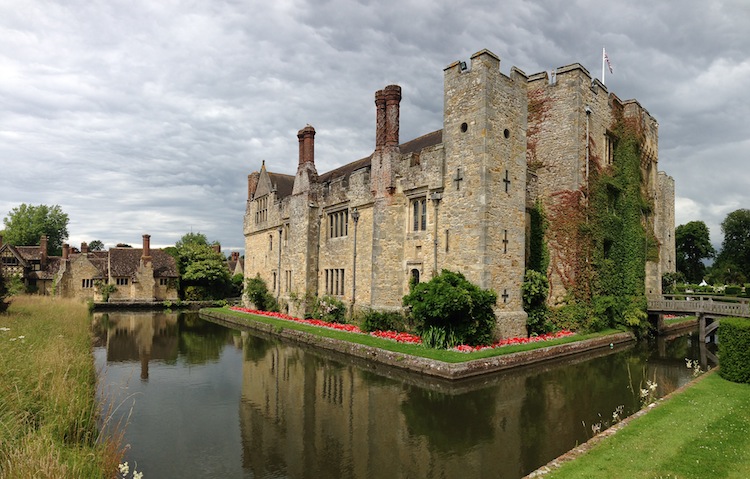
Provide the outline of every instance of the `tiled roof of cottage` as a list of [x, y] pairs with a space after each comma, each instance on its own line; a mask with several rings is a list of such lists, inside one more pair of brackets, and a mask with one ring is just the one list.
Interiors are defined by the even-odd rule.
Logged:
[[37, 261], [41, 260], [41, 251], [39, 246], [14, 246], [15, 250], [19, 253], [24, 260], [29, 261]]
[[[85, 256], [88, 260], [97, 270], [97, 276], [93, 279], [106, 279], [108, 276], [108, 268], [107, 251], [98, 251], [96, 252], [90, 252], [84, 255], [83, 253], [74, 253], [69, 256], [69, 260], [73, 261], [82, 257]], [[61, 260], [58, 256], [53, 258]]]
[[[138, 269], [143, 250], [139, 248], [111, 248], [109, 251], [110, 267], [110, 277], [132, 277]], [[160, 249], [152, 249], [150, 250], [154, 272], [154, 277], [163, 278], [178, 277], [176, 262], [172, 256]]]
[[47, 264], [45, 269], [36, 271], [31, 271], [29, 274], [29, 278], [34, 278], [38, 280], [52, 280], [55, 276], [59, 270], [62, 259], [61, 257], [48, 257]]

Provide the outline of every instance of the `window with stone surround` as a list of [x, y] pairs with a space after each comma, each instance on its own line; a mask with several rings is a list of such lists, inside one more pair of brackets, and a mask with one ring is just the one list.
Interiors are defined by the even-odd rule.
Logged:
[[256, 207], [255, 222], [256, 224], [261, 223], [267, 221], [268, 216], [268, 196], [266, 195], [256, 200]]
[[348, 210], [341, 210], [339, 211], [328, 213], [328, 238], [334, 238], [343, 237], [348, 235]]
[[116, 285], [119, 286], [124, 286], [128, 285], [129, 281], [130, 280], [126, 277], [122, 278], [116, 278]]
[[292, 288], [292, 271], [290, 270], [286, 270], [285, 273], [285, 290], [286, 292], [290, 292]]
[[168, 278], [160, 278], [159, 281], [159, 285], [162, 286], [168, 286]]
[[89, 289], [94, 287], [94, 280], [92, 279], [82, 279], [82, 288], [85, 289]]
[[427, 208], [426, 207], [426, 197], [421, 197], [410, 200], [411, 208], [410, 208], [412, 231], [425, 231], [427, 222], [426, 217]]
[[325, 294], [330, 295], [340, 296], [344, 295], [345, 283], [345, 269], [325, 269]]
[[605, 152], [604, 157], [606, 165], [612, 165], [614, 161], [614, 156], [615, 136], [608, 132], [605, 135]]

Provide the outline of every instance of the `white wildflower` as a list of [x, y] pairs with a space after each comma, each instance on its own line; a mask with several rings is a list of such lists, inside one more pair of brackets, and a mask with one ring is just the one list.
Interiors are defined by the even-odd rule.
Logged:
[[133, 479], [142, 479], [143, 475], [143, 473], [138, 471], [134, 470], [133, 475]]
[[0, 331], [7, 332], [5, 331], [10, 331], [10, 328], [4, 327], [0, 327]]
[[127, 475], [129, 472], [129, 466], [127, 461], [118, 465], [119, 472], [124, 475]]

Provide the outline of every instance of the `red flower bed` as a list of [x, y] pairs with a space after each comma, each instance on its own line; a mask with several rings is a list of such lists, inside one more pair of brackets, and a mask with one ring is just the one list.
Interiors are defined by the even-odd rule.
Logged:
[[305, 324], [356, 333], [362, 333], [358, 326], [350, 324], [334, 323], [324, 321], [315, 319], [301, 319], [283, 313], [263, 311], [240, 307], [230, 307], [231, 310], [252, 314], [297, 322]]
[[[231, 310], [252, 314], [297, 322], [305, 324], [356, 333], [364, 334], [358, 326], [350, 324], [333, 323], [315, 319], [301, 319], [282, 313], [255, 310], [241, 307], [230, 307]], [[460, 345], [452, 349], [461, 352], [472, 352], [495, 348], [510, 345], [531, 343], [550, 340], [564, 337], [576, 334], [567, 330], [563, 330], [556, 333], [548, 334], [526, 338], [511, 338], [499, 340], [491, 345], [480, 346]], [[406, 332], [388, 331], [376, 331], [369, 334], [375, 337], [392, 340], [400, 343], [417, 344], [422, 344], [421, 337]]]
[[525, 338], [512, 338], [502, 339], [490, 345], [471, 346], [467, 345], [460, 345], [452, 349], [461, 352], [473, 352], [478, 351], [511, 345], [532, 343], [544, 341], [570, 336], [576, 334], [568, 330], [562, 330], [556, 333], [552, 333]]
[[400, 343], [421, 344], [422, 342], [421, 337], [408, 333], [404, 332], [390, 331], [375, 331], [370, 333], [371, 336], [379, 337], [380, 338], [393, 340]]

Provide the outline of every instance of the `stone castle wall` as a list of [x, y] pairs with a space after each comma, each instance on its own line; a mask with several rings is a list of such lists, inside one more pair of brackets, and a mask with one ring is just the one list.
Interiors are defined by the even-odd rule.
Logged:
[[[557, 70], [552, 81], [547, 73], [528, 76], [513, 67], [509, 76], [500, 73], [500, 58], [485, 50], [474, 54], [469, 65], [456, 61], [444, 70], [444, 129], [400, 145], [398, 137], [398, 109], [402, 90], [393, 84], [376, 93], [376, 145], [372, 156], [319, 177], [314, 166], [313, 128], [308, 126], [299, 132], [300, 158], [292, 192], [281, 198], [264, 167], [249, 177], [249, 196], [245, 224], [246, 248], [245, 273], [248, 278], [259, 274], [292, 314], [303, 315], [305, 294], [321, 296], [332, 293], [352, 308], [399, 309], [413, 275], [425, 282], [444, 268], [462, 272], [473, 283], [496, 291], [500, 334], [504, 336], [524, 334], [526, 315], [522, 308], [521, 286], [524, 274], [527, 237], [527, 209], [539, 197], [547, 207], [564, 191], [587, 192], [586, 131], [589, 135], [589, 166], [605, 167], [612, 162], [613, 126], [619, 115], [639, 124], [647, 140], [642, 166], [649, 195], [657, 195], [657, 124], [634, 100], [623, 103], [577, 63]], [[667, 243], [669, 239], [669, 207], [673, 208], [673, 196], [658, 193], [665, 198], [659, 213], [649, 221], [659, 225]], [[555, 297], [562, 298], [566, 292], [553, 261], [566, 262], [553, 254], [549, 275]], [[354, 209], [358, 212], [355, 271], [354, 252]], [[344, 220], [346, 229], [331, 233], [331, 223]], [[665, 266], [661, 266], [648, 274], [656, 279]], [[264, 208], [263, 221], [255, 221], [260, 207]], [[419, 207], [415, 226], [415, 203]]]

